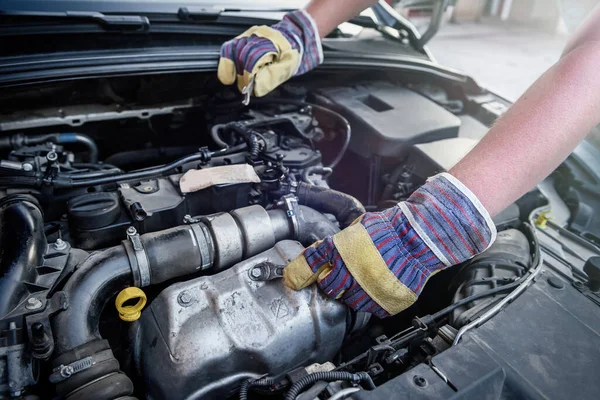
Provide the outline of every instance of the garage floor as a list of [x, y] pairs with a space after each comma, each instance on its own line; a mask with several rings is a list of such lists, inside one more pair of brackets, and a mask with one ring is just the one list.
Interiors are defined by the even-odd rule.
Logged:
[[471, 76], [481, 85], [513, 101], [517, 99], [545, 70], [558, 60], [567, 40], [566, 36], [543, 32], [527, 27], [503, 24], [493, 21], [485, 21], [481, 23], [466, 23], [458, 24], [446, 23], [428, 45], [439, 63], [461, 70]]

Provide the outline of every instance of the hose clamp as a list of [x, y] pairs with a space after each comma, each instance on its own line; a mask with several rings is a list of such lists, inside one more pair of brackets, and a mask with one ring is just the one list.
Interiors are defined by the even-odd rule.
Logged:
[[85, 370], [89, 368], [93, 365], [93, 358], [90, 356], [76, 361], [70, 364], [66, 365], [61, 365], [53, 369], [52, 373], [49, 377], [49, 381], [54, 384], [59, 383], [69, 378], [73, 375]]
[[[145, 287], [150, 285], [150, 268], [149, 261], [141, 241], [140, 236], [134, 226], [130, 226], [126, 231], [128, 239], [131, 243], [137, 263], [137, 271], [139, 274], [139, 282], [133, 282], [139, 287]], [[134, 278], [137, 276], [134, 272]]]
[[194, 241], [197, 243], [201, 257], [201, 270], [204, 270], [208, 268], [212, 265], [211, 249], [209, 247], [212, 243], [210, 234], [207, 227], [201, 223], [194, 223], [190, 225], [192, 233], [196, 240]]
[[289, 194], [282, 197], [283, 202], [283, 206], [285, 207], [287, 217], [291, 220], [292, 225], [295, 239], [299, 238], [299, 232], [298, 209], [298, 199], [294, 194]]

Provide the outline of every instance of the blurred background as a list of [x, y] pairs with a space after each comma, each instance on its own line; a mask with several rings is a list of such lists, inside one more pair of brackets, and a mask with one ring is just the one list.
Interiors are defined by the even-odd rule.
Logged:
[[[429, 43], [429, 47], [438, 61], [442, 64], [462, 70], [476, 79], [479, 84], [505, 97], [513, 102], [547, 69], [558, 60], [570, 34], [600, 0], [450, 0], [446, 9], [441, 28], [435, 37]], [[432, 10], [431, 1], [404, 0], [390, 2], [398, 12], [411, 19], [420, 31], [424, 31], [428, 25]]]

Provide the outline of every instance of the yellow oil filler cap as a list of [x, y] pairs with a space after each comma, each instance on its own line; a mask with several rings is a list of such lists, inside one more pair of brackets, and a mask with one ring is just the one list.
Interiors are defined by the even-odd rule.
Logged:
[[[129, 287], [122, 290], [117, 296], [115, 301], [115, 305], [121, 320], [129, 322], [133, 322], [140, 318], [142, 310], [146, 304], [147, 300], [146, 294], [140, 289], [136, 287]], [[127, 302], [137, 299], [137, 302], [133, 305], [125, 305]]]
[[534, 222], [537, 227], [541, 229], [547, 229], [547, 225], [548, 221], [552, 220], [555, 218], [549, 216], [549, 215], [551, 211], [542, 211], [537, 217]]

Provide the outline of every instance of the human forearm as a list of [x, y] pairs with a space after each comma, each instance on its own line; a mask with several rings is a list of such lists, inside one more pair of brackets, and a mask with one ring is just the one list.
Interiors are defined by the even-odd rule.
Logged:
[[573, 35], [569, 40], [563, 52], [563, 57], [574, 49], [582, 45], [595, 41], [600, 41], [600, 5], [597, 5], [590, 14], [577, 29]]
[[340, 24], [352, 18], [357, 15], [362, 11], [377, 2], [377, 0], [313, 0], [306, 6], [305, 10], [312, 16], [315, 21], [321, 38], [324, 37], [332, 31]]
[[600, 43], [591, 42], [579, 46], [570, 52], [538, 79], [512, 107], [499, 120], [482, 141], [460, 162], [450, 172], [475, 193], [491, 215], [495, 215], [533, 187], [555, 169], [600, 120], [600, 76], [597, 71], [600, 64]]

